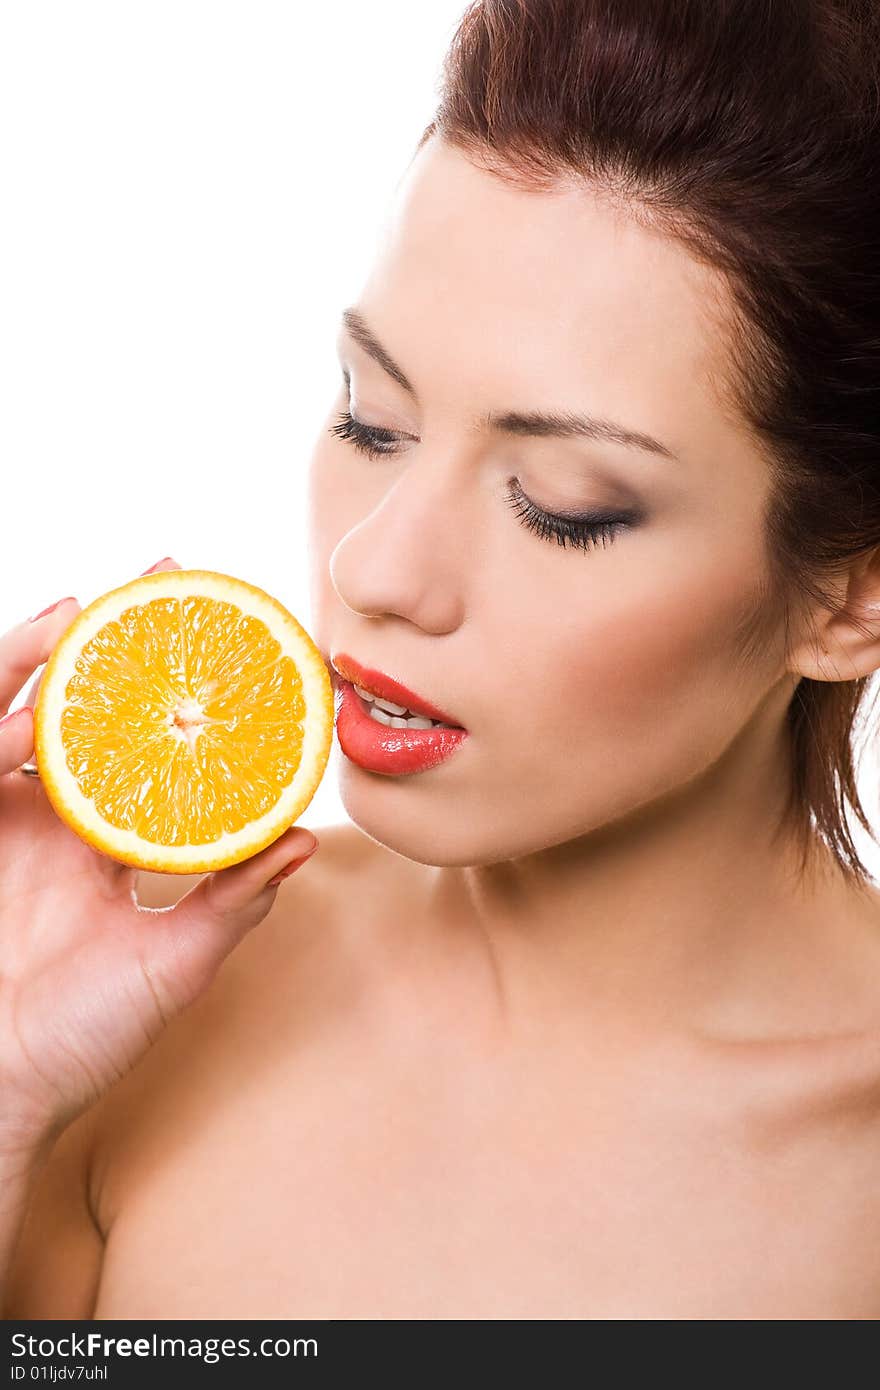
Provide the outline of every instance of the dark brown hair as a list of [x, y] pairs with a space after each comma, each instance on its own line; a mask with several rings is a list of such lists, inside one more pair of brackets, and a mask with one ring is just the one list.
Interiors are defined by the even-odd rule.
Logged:
[[[794, 619], [834, 605], [834, 580], [880, 544], [880, 8], [877, 0], [477, 0], [465, 10], [445, 58], [436, 113], [417, 146], [436, 134], [493, 173], [527, 189], [551, 188], [562, 176], [582, 176], [720, 271], [729, 290], [730, 401], [750, 426], [770, 468], [773, 483], [766, 521], [768, 611], [783, 615], [787, 644]], [[819, 835], [853, 883], [870, 882], [847, 823], [847, 806], [876, 841], [856, 788], [855, 734], [871, 675], [849, 678], [827, 659], [828, 680], [801, 678], [788, 708], [793, 774], [784, 820], [796, 827], [804, 867]]]

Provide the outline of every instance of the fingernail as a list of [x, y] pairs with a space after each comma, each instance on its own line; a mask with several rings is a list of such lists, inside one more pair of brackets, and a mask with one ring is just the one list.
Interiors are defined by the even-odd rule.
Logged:
[[305, 854], [300, 856], [292, 861], [272, 879], [267, 883], [267, 887], [273, 887], [278, 885], [285, 879], [294, 873], [318, 848], [317, 842]]
[[26, 709], [31, 707], [28, 706], [22, 706], [3, 716], [0, 720], [0, 727], [1, 727], [9, 723]]
[[140, 577], [152, 573], [158, 569], [161, 565], [167, 561], [169, 561], [173, 564], [177, 563], [172, 557], [167, 556], [162, 559], [143, 572]]
[[64, 602], [73, 597], [74, 596], [66, 596], [27, 620], [29, 622], [34, 622], [54, 611]]

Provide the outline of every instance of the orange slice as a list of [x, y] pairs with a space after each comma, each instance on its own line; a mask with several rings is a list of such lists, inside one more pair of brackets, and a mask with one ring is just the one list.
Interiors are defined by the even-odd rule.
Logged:
[[333, 691], [327, 666], [306, 630], [276, 599], [257, 587], [226, 574], [194, 569], [144, 575], [98, 598], [79, 614], [53, 649], [40, 684], [34, 715], [36, 761], [44, 789], [59, 817], [94, 848], [123, 863], [158, 872], [189, 874], [219, 869], [248, 858], [278, 838], [301, 815], [317, 789], [329, 759], [334, 721]]

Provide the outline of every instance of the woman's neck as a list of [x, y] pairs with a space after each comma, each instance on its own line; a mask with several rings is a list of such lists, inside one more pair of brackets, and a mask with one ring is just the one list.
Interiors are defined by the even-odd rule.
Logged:
[[615, 824], [514, 860], [476, 867], [434, 869], [432, 892], [443, 919], [457, 921], [490, 957], [498, 1010], [510, 1028], [558, 1026], [586, 1020], [645, 1031], [693, 1030], [759, 1037], [821, 1026], [823, 980], [841, 930], [876, 930], [878, 902], [849, 884], [820, 840], [805, 872], [791, 831], [780, 829], [789, 774], [785, 736], [761, 740], [754, 731], [686, 787]]

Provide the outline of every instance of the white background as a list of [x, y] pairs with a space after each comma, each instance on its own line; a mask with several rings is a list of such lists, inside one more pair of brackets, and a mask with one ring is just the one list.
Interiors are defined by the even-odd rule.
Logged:
[[[357, 298], [390, 197], [434, 108], [442, 59], [465, 0], [337, 0], [330, 6], [303, 6], [295, 0], [153, 0], [149, 3], [29, 0], [0, 10], [0, 445], [3, 531], [0, 631], [71, 592], [83, 605], [170, 553], [183, 565], [230, 572], [268, 589], [310, 628], [303, 527], [304, 468], [339, 383], [334, 344], [340, 311]], [[344, 819], [331, 766], [300, 823], [313, 827]], [[869, 816], [877, 822], [877, 768], [872, 756], [859, 778]], [[873, 873], [880, 871], [880, 854], [857, 827], [857, 843]]]
[[[360, 293], [388, 203], [434, 107], [442, 60], [465, 0], [339, 0], [322, 7], [277, 0], [152, 0], [147, 3], [29, 2], [0, 9], [0, 507], [3, 519], [0, 631], [70, 593], [84, 605], [170, 553], [182, 566], [215, 569], [240, 576], [272, 592], [310, 629], [303, 509], [306, 462], [339, 386], [334, 346], [340, 311]], [[330, 769], [299, 823], [312, 827], [345, 819]]]

